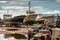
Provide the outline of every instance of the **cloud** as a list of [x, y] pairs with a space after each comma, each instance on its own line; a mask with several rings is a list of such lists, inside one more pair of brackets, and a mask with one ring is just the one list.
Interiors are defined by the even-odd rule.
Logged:
[[23, 1], [9, 1], [8, 4], [16, 5], [20, 5], [18, 4], [23, 5], [27, 4], [27, 2]]
[[0, 13], [6, 13], [8, 11], [4, 10], [0, 10]]
[[43, 12], [43, 14], [57, 14], [58, 13], [59, 15], [60, 11], [46, 11], [48, 12]]
[[11, 4], [15, 4], [16, 2], [15, 1], [11, 1]]
[[40, 12], [40, 14], [45, 11], [46, 11], [44, 7], [42, 6], [35, 6], [31, 8], [33, 9], [31, 10], [34, 10], [36, 14], [39, 14]]
[[[22, 9], [27, 8], [29, 7], [17, 6], [2, 6], [2, 8], [7, 9]], [[39, 6], [33, 6], [35, 7], [31, 7], [31, 9], [43, 9], [43, 7]]]
[[32, 9], [43, 9], [43, 7], [41, 6], [36, 6], [32, 7]]
[[56, 2], [60, 2], [60, 0], [56, 0]]
[[7, 1], [0, 1], [0, 3], [7, 3]]
[[31, 7], [31, 10], [36, 12], [34, 13], [39, 13], [41, 11], [45, 11], [42, 9], [45, 9], [41, 6], [35, 6]]
[[22, 9], [27, 8], [29, 7], [17, 6], [2, 6], [3, 9]]

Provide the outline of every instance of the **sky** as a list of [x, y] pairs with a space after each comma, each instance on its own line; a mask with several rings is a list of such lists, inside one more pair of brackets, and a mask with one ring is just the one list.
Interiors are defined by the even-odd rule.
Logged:
[[[58, 13], [59, 15], [60, 11], [60, 0], [0, 0], [0, 18], [3, 18], [3, 14], [11, 14], [12, 14], [14, 18], [14, 16], [22, 15], [26, 15], [26, 11], [28, 10], [28, 4], [29, 6], [28, 1], [32, 2], [31, 3], [31, 10], [34, 10], [35, 12], [35, 14], [57, 14]], [[7, 12], [8, 10], [8, 13]]]

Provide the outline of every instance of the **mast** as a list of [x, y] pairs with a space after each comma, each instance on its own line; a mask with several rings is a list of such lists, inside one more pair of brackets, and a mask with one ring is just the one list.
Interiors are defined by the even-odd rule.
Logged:
[[31, 8], [31, 4], [29, 0], [29, 12]]
[[34, 14], [36, 12], [33, 10], [31, 10], [31, 2], [29, 0], [28, 5], [29, 8], [27, 12], [26, 10], [27, 15]]

